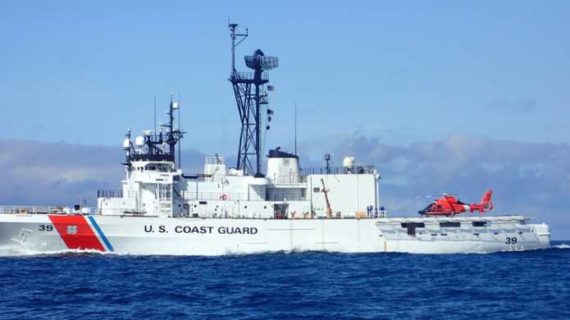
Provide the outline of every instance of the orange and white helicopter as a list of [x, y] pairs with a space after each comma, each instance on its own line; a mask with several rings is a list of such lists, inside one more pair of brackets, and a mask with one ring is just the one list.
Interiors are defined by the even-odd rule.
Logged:
[[490, 211], [494, 208], [494, 206], [491, 200], [492, 194], [492, 190], [487, 190], [483, 196], [480, 203], [468, 204], [462, 203], [456, 196], [445, 194], [422, 210], [418, 211], [419, 215], [434, 216], [451, 216], [462, 213], [469, 212], [476, 212], [482, 213]]

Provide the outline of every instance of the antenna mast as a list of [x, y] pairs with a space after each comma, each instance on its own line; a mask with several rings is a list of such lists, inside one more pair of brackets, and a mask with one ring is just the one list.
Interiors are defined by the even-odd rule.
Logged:
[[[177, 100], [178, 106], [178, 124], [177, 128], [180, 133], [181, 127], [181, 113], [180, 106], [181, 102], [180, 95], [180, 90], [178, 93], [178, 102]], [[179, 140], [178, 147], [178, 168], [181, 169], [181, 143]]]
[[[277, 57], [265, 56], [263, 52], [259, 49], [255, 50], [252, 56], [245, 56], [245, 62], [247, 67], [253, 70], [253, 73], [245, 72], [237, 72], [235, 65], [235, 48], [248, 37], [247, 28], [245, 34], [240, 33], [236, 33], [238, 24], [230, 23], [228, 25], [232, 42], [232, 68], [229, 80], [232, 84], [242, 126], [240, 136], [237, 161], [237, 170], [243, 170], [245, 174], [260, 177], [264, 175], [261, 172], [262, 143], [261, 138], [261, 131], [263, 130], [261, 112], [265, 111], [270, 122], [273, 111], [265, 107], [268, 103], [267, 96], [267, 90], [271, 90], [271, 87], [265, 88], [265, 84], [269, 82], [266, 70], [270, 70], [278, 66], [278, 61]], [[264, 127], [268, 130], [269, 126]]]
[[[139, 136], [135, 142], [136, 146], [131, 143], [131, 132], [129, 131], [126, 136], [126, 141], [123, 146], [127, 153], [126, 165], [130, 165], [131, 161], [141, 160], [150, 161], [170, 161], [176, 163], [176, 156], [175, 152], [177, 142], [178, 144], [185, 134], [180, 129], [180, 121], [177, 129], [174, 125], [174, 110], [179, 110], [179, 103], [173, 99], [172, 94], [167, 115], [170, 117], [168, 123], [161, 125], [160, 133], [156, 134], [156, 97], [154, 98], [155, 106], [154, 110], [155, 116], [154, 123], [155, 129], [153, 135], [151, 130], [145, 131], [143, 136]], [[178, 157], [178, 162], [180, 162], [180, 153]], [[162, 128], [167, 128], [165, 133]], [[140, 137], [142, 140], [138, 141]]]
[[298, 155], [297, 150], [297, 102], [295, 102], [294, 117], [294, 154], [297, 155]]
[[[238, 25], [238, 24], [234, 23], [230, 23], [228, 20], [228, 27], [230, 28], [232, 43], [232, 75], [235, 71], [236, 73], [235, 62], [235, 48], [245, 40], [248, 36], [248, 30], [246, 27], [246, 31], [245, 34], [236, 33], [236, 29]], [[235, 42], [239, 39], [239, 41]]]
[[156, 100], [156, 96], [154, 96], [154, 135], [156, 138], [157, 132], [157, 121], [156, 106], [157, 102]]
[[[167, 114], [169, 119], [168, 123], [161, 126], [167, 128], [167, 133], [166, 142], [170, 148], [168, 152], [170, 157], [171, 157], [171, 161], [176, 162], [176, 145], [182, 138], [184, 134], [179, 128], [175, 128], [174, 123], [174, 111], [177, 110], [179, 111], [179, 102], [174, 100], [173, 96], [171, 93], [169, 108]], [[178, 159], [180, 160], [180, 156]]]

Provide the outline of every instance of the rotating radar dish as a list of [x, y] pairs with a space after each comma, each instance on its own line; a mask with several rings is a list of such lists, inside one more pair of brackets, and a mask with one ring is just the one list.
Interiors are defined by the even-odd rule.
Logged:
[[270, 56], [265, 56], [262, 50], [258, 49], [250, 56], [246, 56], [244, 57], [247, 67], [254, 70], [262, 70], [262, 71], [274, 69], [274, 68], [278, 67], [278, 58]]

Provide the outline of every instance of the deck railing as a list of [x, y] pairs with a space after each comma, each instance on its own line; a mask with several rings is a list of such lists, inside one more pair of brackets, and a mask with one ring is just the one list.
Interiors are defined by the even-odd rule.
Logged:
[[80, 214], [78, 213], [86, 214], [92, 212], [91, 208], [84, 207], [77, 210], [71, 207], [55, 206], [41, 206], [19, 205], [11, 205], [7, 206], [0, 206], [0, 214]]
[[262, 197], [261, 198], [254, 195], [249, 195], [246, 193], [231, 193], [209, 192], [183, 192], [182, 195], [184, 199], [188, 200], [211, 201], [219, 200], [228, 201], [285, 201], [283, 200], [292, 201], [302, 201], [306, 200], [306, 197], [298, 195], [289, 195], [280, 193], [272, 194], [268, 195], [266, 198]]
[[121, 190], [98, 190], [97, 193], [97, 198], [122, 198], [123, 196], [123, 191]]
[[370, 174], [374, 173], [375, 167], [372, 165], [355, 165], [350, 169], [343, 167], [328, 167], [330, 168], [325, 167], [305, 168], [300, 169], [301, 175], [320, 174]]

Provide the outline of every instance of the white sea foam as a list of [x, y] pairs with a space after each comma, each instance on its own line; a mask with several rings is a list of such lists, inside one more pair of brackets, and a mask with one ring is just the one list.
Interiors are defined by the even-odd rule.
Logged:
[[564, 244], [560, 244], [553, 246], [553, 248], [562, 249], [568, 249], [570, 248], [570, 244], [568, 244], [562, 243]]
[[85, 250], [71, 249], [63, 250], [45, 251], [41, 251], [29, 250], [21, 248], [15, 248], [0, 248], [0, 257], [19, 257], [42, 256], [49, 256], [71, 254], [90, 254], [109, 255], [114, 254], [110, 252], [103, 252], [95, 250]]

